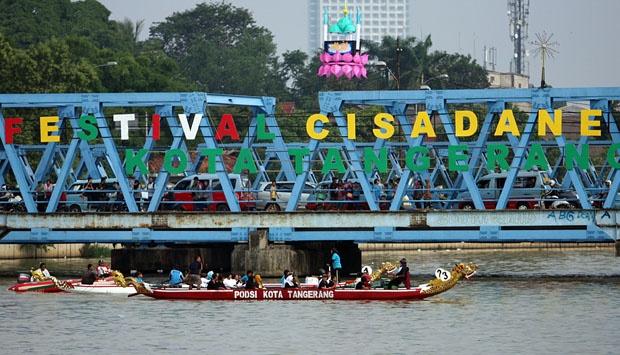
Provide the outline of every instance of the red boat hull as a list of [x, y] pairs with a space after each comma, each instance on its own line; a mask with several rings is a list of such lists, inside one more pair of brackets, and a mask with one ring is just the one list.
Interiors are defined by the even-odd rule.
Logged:
[[280, 288], [247, 290], [243, 289], [235, 290], [194, 290], [169, 288], [167, 289], [155, 289], [147, 296], [158, 299], [181, 300], [381, 300], [385, 301], [394, 300], [414, 300], [423, 299], [429, 296], [421, 292], [419, 288], [391, 290], [374, 289], [370, 290], [341, 289], [331, 290], [306, 288], [290, 289]]
[[[65, 292], [56, 286], [52, 280], [48, 280], [44, 281], [40, 281], [21, 283], [17, 283], [12, 286], [7, 290], [18, 292], [37, 292], [50, 293]], [[81, 281], [78, 279], [66, 280], [67, 283], [75, 283]]]

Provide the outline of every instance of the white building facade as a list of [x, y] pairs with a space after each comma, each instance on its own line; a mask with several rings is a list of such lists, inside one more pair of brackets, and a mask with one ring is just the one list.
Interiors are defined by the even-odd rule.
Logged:
[[[411, 17], [412, 7], [412, 0], [348, 0], [346, 2], [352, 19], [355, 20], [355, 12], [358, 7], [362, 10], [362, 40], [368, 40], [376, 42], [380, 42], [384, 36], [401, 37], [406, 37], [411, 35], [412, 21]], [[329, 14], [331, 23], [335, 23], [343, 15], [343, 11], [345, 4], [345, 0], [308, 0], [309, 8], [309, 37], [308, 48], [311, 54], [323, 46], [320, 42], [323, 22], [323, 9], [326, 8]]]

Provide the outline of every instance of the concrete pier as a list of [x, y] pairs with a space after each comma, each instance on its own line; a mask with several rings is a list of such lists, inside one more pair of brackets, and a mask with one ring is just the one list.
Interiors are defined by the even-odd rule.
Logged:
[[617, 240], [615, 243], [616, 252], [616, 256], [619, 257], [620, 257], [620, 240]]
[[264, 276], [271, 277], [281, 276], [282, 271], [286, 269], [291, 270], [300, 275], [317, 275], [320, 268], [326, 269], [331, 257], [330, 251], [332, 247], [336, 247], [342, 260], [343, 272], [347, 273], [356, 272], [361, 268], [361, 252], [355, 243], [349, 242], [294, 243], [288, 244], [269, 243], [267, 230], [260, 230], [250, 234], [249, 243], [235, 246], [231, 257], [232, 270], [236, 272], [243, 272], [251, 270]]

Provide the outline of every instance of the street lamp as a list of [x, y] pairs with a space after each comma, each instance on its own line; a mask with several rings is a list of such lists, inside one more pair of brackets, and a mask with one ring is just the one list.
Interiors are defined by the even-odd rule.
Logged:
[[95, 66], [95, 67], [99, 68], [97, 67], [105, 67], [114, 66], [118, 65], [118, 62], [114, 61], [110, 61], [104, 64]]
[[370, 63], [370, 64], [376, 67], [378, 67], [382, 68], [387, 71], [388, 74], [395, 80], [397, 89], [398, 91], [400, 88], [400, 81], [398, 77], [395, 74], [389, 67], [385, 61], [374, 61]]
[[430, 90], [430, 87], [427, 85], [426, 84], [433, 80], [438, 79], [445, 79], [445, 80], [449, 79], [449, 75], [445, 73], [438, 75], [425, 80], [422, 80], [421, 84], [420, 89], [425, 90]]

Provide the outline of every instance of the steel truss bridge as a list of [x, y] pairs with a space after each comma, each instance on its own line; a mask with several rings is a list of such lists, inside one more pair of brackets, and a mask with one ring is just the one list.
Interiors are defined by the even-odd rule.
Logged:
[[[27, 214], [0, 214], [0, 227], [5, 233], [0, 243], [114, 242], [131, 243], [244, 242], [255, 228], [268, 228], [270, 240], [277, 242], [330, 240], [367, 241], [607, 241], [617, 239], [615, 206], [620, 182], [617, 166], [599, 153], [590, 155], [586, 169], [564, 167], [566, 144], [606, 149], [620, 142], [620, 135], [614, 113], [614, 101], [620, 100], [620, 88], [547, 88], [543, 89], [485, 89], [481, 90], [324, 92], [319, 95], [320, 113], [330, 117], [331, 136], [337, 135], [336, 141], [305, 140], [294, 142], [286, 141], [279, 125], [274, 98], [198, 93], [7, 94], [0, 94], [0, 183], [13, 183]], [[222, 157], [217, 155], [214, 163], [229, 213], [192, 213], [162, 212], [172, 176], [163, 169], [157, 173], [148, 201], [137, 201], [128, 179], [135, 178], [145, 183], [147, 178], [137, 170], [134, 176], [126, 176], [124, 165], [126, 148], [148, 150], [142, 161], [146, 163], [154, 152], [179, 149], [191, 157], [184, 175], [199, 173], [204, 157], [194, 153], [202, 148], [251, 149], [259, 173], [249, 176], [253, 192], [265, 181], [295, 181], [286, 206], [281, 213], [243, 212]], [[558, 181], [564, 190], [574, 191], [578, 197], [578, 210], [566, 211], [532, 210], [507, 211], [515, 185], [533, 143], [539, 143], [551, 158], [545, 175]], [[64, 198], [73, 182], [87, 176], [116, 178], [128, 212], [81, 214], [64, 214]], [[511, 159], [504, 184], [490, 197], [481, 193], [478, 182], [487, 173], [487, 142], [498, 142], [492, 133], [502, 111], [515, 106], [525, 113], [520, 136], [504, 135], [501, 142], [509, 146]], [[601, 111], [601, 138], [563, 135], [547, 139], [535, 136], [539, 110], [547, 110], [553, 118], [554, 109], [571, 104]], [[317, 183], [337, 179], [358, 181], [366, 212], [348, 211], [340, 213], [307, 211], [301, 198], [306, 182]], [[140, 147], [126, 147], [111, 126], [110, 113], [138, 108], [159, 115], [164, 122], [161, 129], [168, 129], [172, 141], [164, 147], [154, 140], [152, 126]], [[7, 144], [4, 120], [13, 115], [24, 115], [24, 121], [38, 120], [40, 111], [58, 115], [61, 132], [70, 133], [58, 143], [36, 144]], [[346, 112], [375, 107], [394, 116], [399, 135], [389, 140], [377, 139], [367, 143], [347, 139]], [[237, 143], [221, 143], [216, 139], [210, 109], [240, 108], [250, 112], [245, 136]], [[467, 140], [456, 137], [452, 112], [462, 108], [481, 112], [478, 134]], [[407, 148], [427, 146], [434, 164], [427, 170], [413, 173], [403, 161], [402, 152]], [[363, 152], [368, 146], [377, 151], [387, 148], [390, 165], [388, 173], [366, 172], [363, 167]], [[418, 110], [426, 110], [434, 122], [438, 137], [431, 140], [423, 136], [411, 138], [413, 117]], [[322, 174], [316, 170], [316, 162], [324, 162], [329, 148], [338, 148], [347, 170], [342, 174]], [[456, 172], [447, 170], [448, 146], [460, 145], [468, 146], [467, 171]], [[205, 116], [200, 124], [198, 144], [186, 140], [178, 117], [179, 113]], [[90, 142], [79, 138], [81, 114], [95, 116], [100, 138]], [[372, 182], [377, 177], [397, 181], [389, 197], [374, 198]], [[435, 211], [424, 212], [414, 180], [430, 181], [431, 198], [426, 200]], [[310, 153], [303, 158], [303, 173], [295, 174], [295, 162], [288, 153], [291, 148], [307, 148]], [[257, 140], [257, 117], [264, 114], [267, 130], [276, 137], [268, 143]], [[36, 193], [46, 179], [52, 179], [55, 185], [46, 201], [37, 200]], [[477, 211], [454, 211], [463, 200], [465, 195]], [[592, 203], [597, 203], [604, 209], [594, 211]], [[488, 211], [489, 199], [495, 211]], [[300, 118], [300, 125], [305, 125], [305, 118]]]

